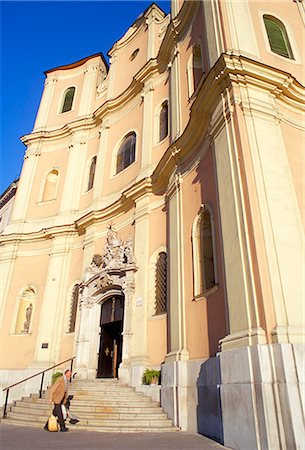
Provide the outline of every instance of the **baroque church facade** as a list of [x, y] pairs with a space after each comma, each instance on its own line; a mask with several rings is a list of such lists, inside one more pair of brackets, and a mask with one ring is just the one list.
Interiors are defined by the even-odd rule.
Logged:
[[[172, 1], [169, 16], [153, 3], [109, 50], [110, 65], [100, 53], [45, 72], [45, 85], [33, 131], [21, 139], [27, 147], [9, 224], [1, 232], [0, 384], [2, 388], [32, 374], [73, 357], [76, 376], [83, 379], [111, 377], [138, 389], [145, 368], [161, 369], [160, 396], [162, 407], [182, 430], [197, 431], [236, 449], [304, 449], [304, 205], [303, 178], [305, 73], [303, 64], [305, 12], [303, 1]], [[32, 392], [34, 385], [28, 382], [24, 391], [11, 392], [12, 398]]]

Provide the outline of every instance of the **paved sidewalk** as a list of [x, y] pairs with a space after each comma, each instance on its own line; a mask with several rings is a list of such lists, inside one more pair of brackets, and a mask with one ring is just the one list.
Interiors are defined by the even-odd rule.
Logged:
[[75, 431], [64, 433], [51, 433], [38, 428], [22, 427], [0, 423], [0, 446], [1, 450], [47, 450], [51, 449], [66, 450], [170, 450], [223, 450], [227, 448], [207, 438], [197, 434], [181, 432], [159, 433], [106, 433]]

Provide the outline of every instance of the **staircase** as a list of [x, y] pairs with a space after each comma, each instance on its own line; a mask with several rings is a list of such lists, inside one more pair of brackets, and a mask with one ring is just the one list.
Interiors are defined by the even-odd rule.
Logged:
[[[166, 432], [178, 430], [167, 417], [158, 403], [141, 393], [136, 392], [133, 388], [119, 385], [117, 380], [107, 379], [95, 380], [73, 381], [68, 393], [74, 396], [69, 411], [81, 421], [76, 425], [70, 425], [67, 420], [70, 431], [79, 430], [106, 432]], [[9, 409], [5, 423], [23, 426], [43, 427], [51, 411], [51, 406], [48, 402], [46, 393], [40, 400], [36, 394], [15, 402]]]

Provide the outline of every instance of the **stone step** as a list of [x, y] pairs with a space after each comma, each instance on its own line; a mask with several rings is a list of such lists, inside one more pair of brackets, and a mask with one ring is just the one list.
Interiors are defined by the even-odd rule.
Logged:
[[[124, 419], [120, 419], [118, 420], [106, 417], [92, 418], [82, 418], [78, 416], [82, 425], [99, 426], [113, 426], [118, 423], [120, 426], [125, 427], [129, 426], [150, 427], [148, 426], [162, 427], [171, 425], [171, 421], [166, 418], [161, 419], [157, 417], [154, 419], [152, 415], [150, 418], [146, 418], [139, 417], [135, 420], [134, 418]], [[24, 414], [19, 414], [15, 412], [11, 412], [8, 414], [8, 418], [14, 420], [24, 420], [30, 423], [34, 423], [38, 422], [43, 425], [44, 425], [49, 415], [43, 416], [32, 416], [28, 415], [24, 418]]]
[[[86, 406], [94, 408], [103, 407], [113, 408], [116, 407], [135, 407], [148, 406], [157, 408], [161, 406], [156, 402], [150, 402], [144, 401], [142, 402], [138, 400], [120, 400], [114, 401], [116, 400], [110, 400], [96, 401], [96, 399], [90, 400], [92, 399], [80, 399], [74, 400], [73, 398], [71, 405], [73, 408], [77, 406]], [[31, 401], [25, 398], [22, 402], [30, 406], [31, 405], [44, 405], [48, 406], [51, 404], [41, 399], [35, 401]], [[19, 399], [15, 404], [17, 405], [21, 403]]]
[[[73, 432], [74, 431], [93, 431], [97, 432], [120, 433], [132, 433], [153, 432], [157, 433], [162, 432], [176, 432], [180, 429], [171, 425], [162, 427], [140, 427], [136, 425], [132, 426], [123, 427], [119, 425], [116, 426], [114, 425], [107, 427], [96, 426], [86, 425], [81, 425], [79, 422], [76, 426], [69, 425], [69, 430]], [[45, 422], [29, 422], [25, 420], [14, 420], [9, 418], [4, 420], [6, 424], [25, 426], [29, 426], [39, 428], [43, 427]]]
[[[81, 407], [76, 406], [71, 409], [71, 413], [77, 415], [87, 416], [106, 415], [126, 416], [138, 416], [151, 415], [155, 416], [160, 415], [167, 417], [166, 413], [164, 413], [162, 409], [156, 407], [154, 408], [145, 408], [141, 407], [137, 408], [118, 408], [100, 407], [96, 407], [92, 408], [87, 406]], [[25, 414], [38, 415], [36, 414], [46, 415], [50, 412], [52, 408], [47, 405], [36, 405], [30, 408], [25, 405], [21, 401], [21, 403], [16, 404], [12, 411], [20, 411]]]
[[[104, 400], [96, 399], [88, 399], [84, 398], [82, 399], [78, 398], [77, 401], [73, 399], [73, 406], [80, 405], [78, 406], [87, 405], [94, 407], [105, 406], [111, 407], [120, 406], [138, 407], [142, 405], [147, 405], [159, 407], [159, 404], [148, 399], [144, 397], [143, 401], [138, 399], [124, 400], [114, 400], [108, 399], [110, 400], [102, 399]], [[38, 404], [43, 404], [47, 405], [48, 403], [43, 399], [36, 399], [24, 398], [22, 401], [27, 404], [33, 405]]]
[[[69, 394], [74, 395], [71, 405], [71, 413], [76, 416], [80, 421], [75, 428], [71, 424], [70, 429], [76, 429], [90, 431], [127, 432], [172, 431], [177, 430], [157, 402], [146, 396], [142, 393], [136, 392], [134, 388], [119, 385], [116, 380], [110, 381], [78, 381], [70, 387]], [[39, 426], [43, 427], [52, 410], [52, 406], [47, 399], [47, 392], [45, 392], [42, 399], [36, 394], [15, 402], [9, 409], [5, 422], [28, 426]]]

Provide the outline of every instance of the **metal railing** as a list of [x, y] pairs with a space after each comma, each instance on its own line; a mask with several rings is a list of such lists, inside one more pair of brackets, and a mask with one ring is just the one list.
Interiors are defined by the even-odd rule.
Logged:
[[[39, 398], [42, 398], [43, 385], [45, 372], [46, 372], [65, 363], [69, 361], [71, 361], [70, 368], [72, 374], [73, 366], [73, 360], [75, 359], [75, 355], [74, 357], [68, 359], [50, 367], [44, 370], [22, 380], [3, 389], [3, 391], [6, 391], [6, 396], [3, 413], [3, 418], [7, 418], [7, 407], [9, 394], [9, 390], [14, 387], [28, 380], [36, 377], [40, 375], [42, 375], [40, 387], [39, 392]], [[70, 382], [72, 382], [72, 377], [71, 375]]]

